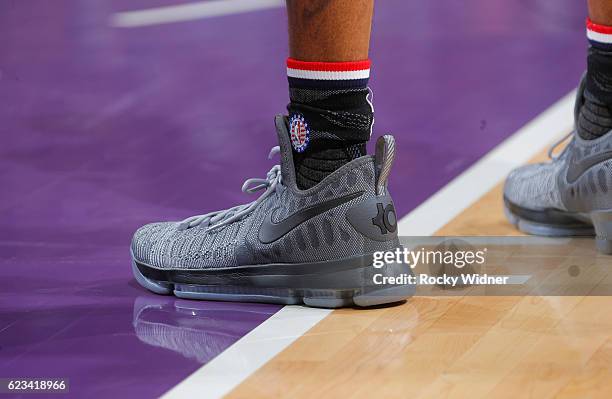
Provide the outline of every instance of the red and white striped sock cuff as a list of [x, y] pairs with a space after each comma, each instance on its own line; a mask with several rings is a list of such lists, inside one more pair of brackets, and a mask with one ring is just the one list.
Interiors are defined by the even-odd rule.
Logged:
[[590, 43], [595, 46], [602, 46], [608, 48], [612, 47], [612, 26], [609, 26], [593, 23], [590, 18], [587, 18], [586, 24], [587, 26], [587, 37]]
[[361, 80], [368, 79], [370, 74], [370, 60], [346, 62], [320, 62], [300, 61], [292, 58], [287, 58], [287, 74], [289, 78], [299, 79], [320, 80]]

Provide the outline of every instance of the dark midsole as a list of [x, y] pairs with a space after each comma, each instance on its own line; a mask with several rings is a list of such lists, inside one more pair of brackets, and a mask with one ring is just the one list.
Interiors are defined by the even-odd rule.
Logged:
[[273, 288], [344, 289], [352, 289], [374, 285], [372, 277], [376, 274], [381, 274], [385, 276], [394, 276], [404, 273], [410, 273], [410, 268], [405, 265], [390, 264], [378, 269], [372, 266], [373, 255], [369, 254], [356, 257], [332, 261], [297, 264], [279, 264], [244, 266], [201, 270], [180, 270], [174, 269], [168, 270], [155, 268], [135, 260], [135, 264], [142, 275], [151, 280], [170, 283], [211, 286], [221, 285], [228, 286], [248, 286]]
[[580, 214], [563, 211], [551, 208], [540, 210], [533, 210], [519, 206], [513, 203], [504, 196], [504, 202], [507, 209], [513, 214], [522, 219], [533, 222], [543, 224], [559, 226], [571, 228], [577, 228], [592, 227], [591, 223], [586, 222]]

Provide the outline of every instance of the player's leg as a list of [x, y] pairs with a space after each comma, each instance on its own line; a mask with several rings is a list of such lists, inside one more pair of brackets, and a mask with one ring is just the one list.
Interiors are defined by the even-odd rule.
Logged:
[[396, 213], [386, 185], [396, 147], [392, 136], [384, 136], [377, 141], [375, 157], [365, 155], [365, 143], [370, 137], [373, 120], [373, 110], [368, 98], [369, 61], [367, 57], [373, 0], [304, 0], [288, 2], [291, 57], [287, 60], [290, 91], [289, 116], [277, 116], [275, 120], [282, 164], [273, 167], [264, 179], [249, 179], [242, 188], [245, 192], [263, 191], [260, 197], [250, 204], [188, 218], [181, 222], [153, 223], [136, 231], [131, 245], [134, 275], [140, 284], [152, 291], [187, 298], [244, 301], [257, 301], [330, 307], [353, 305], [367, 306], [400, 301], [413, 294], [415, 285], [395, 284], [411, 272], [407, 265], [391, 262], [380, 268], [373, 268], [375, 252], [392, 251], [398, 247]]
[[589, 16], [586, 23], [588, 44], [587, 71], [580, 84], [575, 107], [576, 130], [565, 151], [550, 162], [522, 167], [512, 172], [506, 182], [504, 193], [506, 212], [510, 221], [524, 232], [542, 235], [596, 235], [598, 248], [603, 252], [612, 253], [612, 0], [588, 0]]
[[589, 17], [592, 22], [599, 24], [605, 25], [612, 26], [612, 1], [608, 0], [587, 0], [588, 6]]
[[289, 41], [289, 57], [304, 61], [337, 62], [358, 61], [367, 60], [368, 56], [374, 0], [287, 0]]
[[369, 139], [373, 122], [373, 109], [368, 99], [369, 93], [367, 88], [370, 66], [368, 54], [374, 0], [287, 0], [290, 56], [287, 61], [290, 96], [289, 117], [298, 186], [303, 190], [314, 186], [332, 172], [353, 159], [366, 154], [365, 143]]

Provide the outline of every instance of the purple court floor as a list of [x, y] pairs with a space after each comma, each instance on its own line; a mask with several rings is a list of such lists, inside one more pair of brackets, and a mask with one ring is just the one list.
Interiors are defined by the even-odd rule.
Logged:
[[[24, 0], [0, 3], [0, 278], [0, 377], [61, 377], [69, 379], [72, 397], [149, 397], [161, 395], [277, 311], [279, 306], [184, 301], [152, 295], [139, 287], [131, 277], [128, 247], [132, 232], [140, 225], [155, 220], [178, 219], [252, 200], [239, 190], [244, 179], [264, 176], [271, 164], [265, 158], [274, 141], [273, 115], [284, 110], [287, 100], [284, 60], [287, 53], [285, 12], [282, 8], [187, 22], [130, 29], [112, 28], [107, 21], [116, 12], [176, 3], [169, 0], [87, 2], [74, 0], [40, 1]], [[404, 215], [575, 86], [585, 65], [584, 4], [571, 0], [522, 2], [499, 0], [469, 0], [458, 2], [439, 0], [377, 1], [372, 42], [372, 84], [376, 114], [375, 134], [394, 132], [398, 143], [398, 154], [391, 185], [399, 214]]]

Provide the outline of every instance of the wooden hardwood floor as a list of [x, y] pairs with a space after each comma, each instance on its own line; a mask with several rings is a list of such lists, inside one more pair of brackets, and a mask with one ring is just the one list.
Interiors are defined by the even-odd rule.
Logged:
[[[231, 392], [229, 398], [244, 398], [393, 398], [612, 398], [612, 297], [518, 297], [471, 297], [415, 297], [400, 306], [365, 310], [343, 309], [335, 311]], [[439, 231], [438, 235], [517, 235], [517, 231], [505, 220], [502, 213], [500, 184]]]

